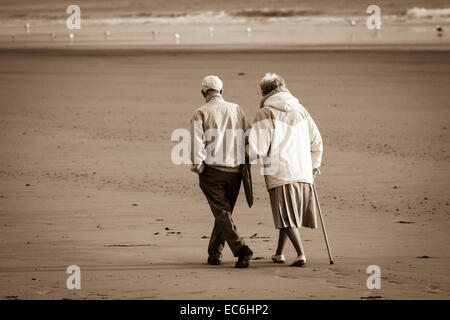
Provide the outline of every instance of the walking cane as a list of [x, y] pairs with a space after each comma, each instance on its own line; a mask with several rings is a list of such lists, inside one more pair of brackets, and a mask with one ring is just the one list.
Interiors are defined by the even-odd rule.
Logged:
[[315, 183], [313, 183], [312, 188], [317, 202], [319, 213], [319, 215], [325, 240], [329, 258], [330, 260], [330, 264], [332, 265], [334, 264], [330, 248], [327, 234], [325, 226], [321, 209], [319, 199], [318, 197], [316, 188]]

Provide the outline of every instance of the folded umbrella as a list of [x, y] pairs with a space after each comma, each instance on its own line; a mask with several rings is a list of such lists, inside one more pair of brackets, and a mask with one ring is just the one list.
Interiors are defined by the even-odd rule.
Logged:
[[251, 165], [249, 164], [242, 164], [240, 165], [240, 169], [242, 176], [243, 182], [246, 198], [249, 208], [253, 205], [253, 192], [252, 185], [251, 170]]

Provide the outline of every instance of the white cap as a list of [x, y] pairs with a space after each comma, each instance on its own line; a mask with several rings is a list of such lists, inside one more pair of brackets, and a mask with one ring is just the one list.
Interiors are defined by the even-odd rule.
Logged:
[[202, 80], [202, 89], [203, 91], [207, 91], [209, 89], [213, 89], [219, 91], [223, 89], [223, 84], [220, 78], [216, 76], [212, 75], [209, 75]]

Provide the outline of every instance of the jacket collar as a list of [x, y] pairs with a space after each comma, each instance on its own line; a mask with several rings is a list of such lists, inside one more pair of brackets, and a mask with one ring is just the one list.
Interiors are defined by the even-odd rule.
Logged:
[[207, 103], [211, 100], [215, 98], [218, 98], [223, 99], [222, 96], [219, 92], [214, 92], [209, 94], [205, 97]]

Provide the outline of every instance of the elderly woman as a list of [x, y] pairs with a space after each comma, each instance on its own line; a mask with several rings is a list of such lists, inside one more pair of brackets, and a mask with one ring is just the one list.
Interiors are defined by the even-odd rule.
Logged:
[[272, 257], [273, 262], [283, 264], [286, 260], [282, 252], [288, 237], [297, 252], [297, 257], [292, 266], [303, 266], [306, 262], [306, 256], [302, 245], [299, 231], [299, 227], [317, 228], [316, 213], [318, 209], [312, 186], [314, 182], [314, 176], [319, 173], [323, 149], [321, 136], [315, 123], [307, 111], [289, 91], [286, 87], [284, 79], [274, 73], [267, 73], [262, 79], [260, 83], [261, 92], [263, 96], [259, 110], [252, 125], [249, 137], [249, 151], [250, 159], [262, 158], [264, 165], [263, 172], [270, 199], [271, 207], [275, 226], [279, 231], [279, 239], [276, 253]]

